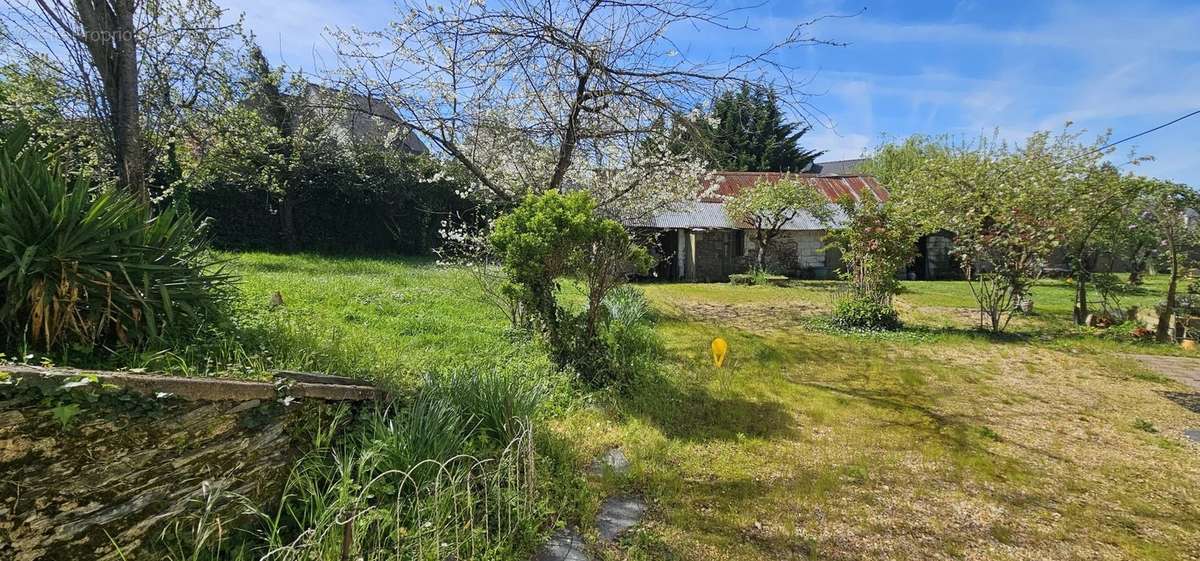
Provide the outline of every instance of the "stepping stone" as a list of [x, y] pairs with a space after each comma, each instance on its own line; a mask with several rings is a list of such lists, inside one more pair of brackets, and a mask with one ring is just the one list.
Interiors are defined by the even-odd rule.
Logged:
[[600, 457], [593, 461], [588, 471], [591, 476], [598, 477], [604, 474], [607, 470], [611, 470], [615, 474], [620, 475], [627, 472], [630, 464], [622, 449], [620, 448], [612, 448]]
[[601, 542], [611, 542], [615, 540], [631, 528], [638, 524], [646, 512], [646, 505], [640, 498], [632, 496], [614, 496], [606, 500], [601, 507], [597, 521]]
[[533, 558], [532, 561], [592, 561], [591, 557], [586, 553], [583, 539], [576, 528], [564, 528], [557, 530]]
[[1185, 429], [1183, 432], [1186, 437], [1194, 442], [1200, 443], [1200, 429]]

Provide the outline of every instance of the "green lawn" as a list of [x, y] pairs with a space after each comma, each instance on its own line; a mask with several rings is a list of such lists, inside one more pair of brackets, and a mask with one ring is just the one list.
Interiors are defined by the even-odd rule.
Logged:
[[[246, 352], [257, 355], [253, 363], [264, 369], [273, 368], [328, 372], [371, 379], [386, 384], [412, 385], [421, 373], [465, 365], [518, 366], [536, 371], [550, 367], [543, 353], [530, 343], [508, 332], [508, 323], [500, 310], [487, 304], [473, 278], [462, 270], [440, 267], [426, 259], [333, 258], [309, 255], [286, 256], [260, 253], [242, 253], [231, 256], [230, 269], [243, 278], [239, 298], [252, 344]], [[275, 291], [283, 297], [283, 306], [273, 307], [270, 302]], [[247, 362], [244, 358], [232, 357], [235, 362]]]
[[[563, 513], [589, 530], [597, 498], [612, 491], [643, 493], [652, 505], [644, 528], [604, 554], [610, 559], [1196, 559], [1200, 553], [1200, 448], [1183, 440], [1182, 429], [1200, 426], [1200, 416], [1162, 397], [1183, 387], [1148, 373], [1121, 352], [1181, 353], [1174, 347], [1116, 341], [1070, 326], [1071, 287], [1054, 280], [1034, 289], [1038, 315], [1013, 322], [1016, 337], [994, 338], [976, 332], [969, 289], [962, 282], [909, 282], [896, 300], [907, 330], [889, 335], [838, 334], [821, 326], [835, 288], [829, 283], [798, 283], [790, 287], [736, 287], [720, 284], [644, 284], [656, 312], [664, 348], [659, 371], [646, 373], [625, 392], [592, 392], [551, 422], [551, 430], [578, 453], [581, 465], [610, 446], [623, 445], [633, 465], [630, 475], [593, 482], [593, 492]], [[262, 366], [316, 370], [368, 377], [386, 384], [412, 385], [422, 372], [468, 364], [513, 368], [534, 377], [550, 371], [543, 350], [509, 331], [502, 312], [486, 304], [469, 273], [420, 260], [331, 258], [256, 254], [233, 254], [233, 270], [245, 278], [240, 297], [250, 354]], [[707, 353], [710, 340], [718, 335], [730, 341], [728, 367], [715, 370]], [[1129, 304], [1150, 305], [1160, 297], [1162, 279], [1154, 279], [1143, 294], [1128, 296]], [[269, 305], [274, 291], [283, 295], [283, 307]], [[247, 356], [220, 359], [243, 364]]]
[[[630, 559], [1190, 559], [1200, 555], [1200, 448], [1184, 439], [1182, 429], [1200, 426], [1200, 417], [1164, 398], [1162, 392], [1184, 389], [1147, 372], [1118, 352], [1163, 349], [1097, 342], [1092, 334], [1064, 335], [1066, 342], [1038, 337], [992, 339], [969, 331], [971, 316], [950, 319], [934, 336], [845, 336], [809, 329], [804, 310], [822, 308], [821, 287], [771, 288], [673, 284], [645, 287], [666, 318], [658, 328], [668, 344], [663, 372], [646, 379], [606, 411], [583, 411], [561, 422], [564, 432], [588, 438], [590, 454], [623, 443], [635, 467], [629, 479], [603, 485], [638, 489], [656, 502], [649, 526], [631, 541]], [[899, 303], [912, 330], [929, 328], [919, 322], [935, 308], [969, 310], [971, 295], [963, 283], [908, 283]], [[1031, 334], [1045, 323], [1065, 323], [1070, 313], [1070, 287], [1048, 282], [1034, 291], [1042, 316], [1017, 327]], [[721, 371], [712, 367], [706, 347], [716, 335], [730, 340], [730, 365]]]

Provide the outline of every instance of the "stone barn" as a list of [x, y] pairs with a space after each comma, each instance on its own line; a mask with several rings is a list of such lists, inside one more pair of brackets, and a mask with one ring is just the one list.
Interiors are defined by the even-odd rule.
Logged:
[[[812, 173], [789, 174], [768, 172], [721, 172], [716, 174], [712, 184], [704, 186], [697, 200], [683, 202], [646, 220], [627, 224], [650, 242], [651, 251], [659, 262], [651, 275], [657, 279], [702, 282], [725, 282], [730, 274], [747, 272], [753, 264], [755, 252], [754, 229], [746, 224], [735, 224], [726, 216], [723, 200], [762, 181], [771, 182], [787, 177], [802, 180], [834, 202], [843, 197], [873, 197], [881, 201], [887, 201], [888, 191], [868, 175], [832, 175]], [[796, 278], [835, 279], [842, 265], [837, 250], [825, 250], [823, 239], [827, 233], [826, 226], [806, 213], [800, 213], [787, 223], [768, 249], [768, 270]], [[922, 237], [918, 242], [918, 257], [906, 271], [897, 271], [900, 275], [917, 279], [951, 278], [957, 271], [950, 259], [951, 235], [945, 231]], [[835, 215], [832, 227], [838, 227], [843, 218]]]

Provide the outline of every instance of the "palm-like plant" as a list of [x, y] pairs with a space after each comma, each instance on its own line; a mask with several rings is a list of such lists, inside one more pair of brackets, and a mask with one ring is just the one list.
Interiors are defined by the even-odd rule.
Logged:
[[218, 316], [231, 278], [207, 252], [207, 240], [190, 215], [170, 207], [157, 214], [141, 202], [119, 190], [95, 186], [86, 176], [68, 177], [55, 162], [54, 157], [31, 142], [28, 128], [18, 127], [0, 143], [0, 326], [7, 344], [23, 339], [50, 349], [63, 344], [111, 344], [134, 347], [195, 327]]

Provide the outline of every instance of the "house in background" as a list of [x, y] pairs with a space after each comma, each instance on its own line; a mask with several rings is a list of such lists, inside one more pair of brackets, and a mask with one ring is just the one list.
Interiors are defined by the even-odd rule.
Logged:
[[[736, 224], [726, 216], [723, 200], [762, 181], [774, 182], [786, 177], [801, 180], [820, 192], [832, 203], [846, 196], [853, 198], [870, 197], [886, 202], [889, 192], [871, 176], [850, 173], [861, 159], [813, 164], [802, 174], [790, 174], [767, 172], [720, 172], [715, 174], [714, 185], [705, 185], [698, 200], [686, 202], [673, 210], [660, 213], [647, 220], [628, 225], [649, 238], [651, 250], [659, 262], [652, 274], [658, 279], [706, 282], [725, 282], [730, 274], [747, 272], [754, 259], [754, 229], [747, 224]], [[828, 232], [827, 226], [808, 214], [801, 212], [786, 224], [768, 249], [768, 269], [797, 278], [835, 279], [842, 265], [839, 253], [835, 250], [825, 250], [823, 239]], [[951, 238], [949, 234], [942, 232], [922, 237], [918, 242], [918, 257], [907, 271], [897, 272], [910, 278], [925, 279], [952, 278], [957, 272], [950, 258]], [[841, 226], [844, 216], [835, 215], [831, 227]]]
[[839, 160], [824, 162], [812, 162], [801, 172], [807, 174], [830, 176], [852, 176], [860, 174], [859, 168], [865, 159], [849, 159], [847, 160]]
[[429, 153], [429, 149], [400, 118], [395, 111], [387, 102], [360, 94], [310, 83], [305, 85], [303, 104], [306, 111], [311, 111], [326, 123], [330, 132], [342, 143], [365, 142], [381, 143], [389, 147], [408, 154], [419, 155]]

